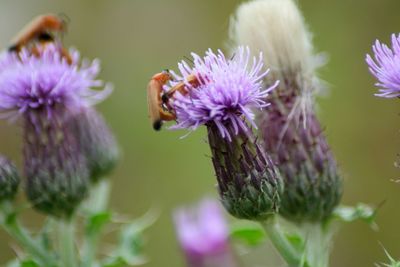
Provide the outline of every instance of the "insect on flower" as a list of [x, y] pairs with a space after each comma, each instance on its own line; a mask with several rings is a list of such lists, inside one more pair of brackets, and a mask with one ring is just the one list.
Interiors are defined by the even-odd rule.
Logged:
[[[53, 43], [58, 40], [54, 37], [58, 34], [63, 33], [67, 30], [66, 21], [62, 17], [52, 14], [44, 14], [36, 17], [21, 30], [13, 39], [8, 49], [9, 52], [14, 52], [19, 53], [23, 47], [29, 48], [30, 52], [35, 55], [40, 55], [40, 50], [38, 46], [43, 47], [47, 44]], [[72, 60], [69, 54], [64, 47], [60, 46], [60, 51], [62, 55], [67, 61], [70, 64]]]
[[23, 46], [28, 45], [31, 41], [36, 40], [52, 40], [53, 38], [51, 34], [57, 32], [62, 33], [66, 31], [66, 21], [60, 17], [53, 14], [44, 14], [36, 17], [29, 23], [14, 37], [8, 50], [13, 51], [19, 52]]
[[147, 89], [148, 113], [154, 130], [160, 130], [162, 125], [162, 121], [171, 121], [176, 119], [176, 116], [172, 110], [169, 101], [173, 96], [176, 92], [180, 92], [181, 94], [186, 95], [188, 91], [186, 84], [188, 83], [194, 87], [198, 84], [198, 78], [194, 75], [189, 75], [186, 80], [186, 82], [182, 81], [178, 83], [166, 92], [163, 91], [163, 86], [169, 81], [173, 79], [171, 73], [167, 70], [164, 71], [153, 76], [148, 84]]

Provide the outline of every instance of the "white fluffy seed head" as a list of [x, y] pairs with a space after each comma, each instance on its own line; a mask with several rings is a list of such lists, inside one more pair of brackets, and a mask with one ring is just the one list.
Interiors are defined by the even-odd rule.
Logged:
[[299, 10], [293, 0], [256, 0], [241, 4], [237, 10], [236, 15], [232, 22], [231, 29], [231, 37], [235, 45], [249, 45], [252, 51], [262, 51], [264, 55], [264, 63], [275, 72], [283, 72], [296, 73], [300, 70], [304, 75], [313, 73], [315, 66], [315, 59], [311, 42], [311, 36], [307, 29], [302, 16]]
[[[286, 88], [289, 90], [298, 90], [295, 109], [299, 108], [304, 113], [312, 107], [312, 99], [316, 90], [321, 88], [321, 84], [316, 75], [316, 69], [324, 63], [324, 58], [314, 53], [311, 40], [312, 36], [308, 30], [303, 17], [294, 0], [253, 0], [240, 5], [232, 18], [230, 28], [230, 36], [232, 48], [241, 45], [249, 46], [253, 53], [257, 53], [262, 52], [265, 66], [271, 70], [270, 74], [265, 81], [270, 82], [277, 79], [281, 81], [280, 86], [285, 86], [286, 81], [298, 88]], [[298, 113], [294, 109], [293, 113]]]

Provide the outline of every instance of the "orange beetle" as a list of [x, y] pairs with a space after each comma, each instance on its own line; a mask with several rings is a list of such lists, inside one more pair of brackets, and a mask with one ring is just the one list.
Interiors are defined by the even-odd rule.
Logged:
[[8, 49], [10, 51], [14, 51], [19, 52], [23, 46], [28, 45], [31, 41], [36, 40], [40, 41], [41, 37], [50, 37], [52, 32], [58, 32], [62, 33], [66, 31], [66, 23], [63, 19], [56, 15], [52, 14], [44, 14], [46, 15], [41, 15], [35, 18], [29, 23], [12, 39], [11, 44]]
[[[173, 80], [171, 74], [167, 71], [162, 72], [154, 75], [148, 84], [147, 89], [148, 113], [154, 130], [160, 130], [162, 125], [162, 121], [168, 121], [175, 120], [176, 116], [173, 112], [169, 104], [169, 100], [177, 91], [183, 94], [187, 94], [188, 92], [185, 82], [180, 82], [166, 92], [163, 93], [163, 87], [169, 80]], [[195, 75], [188, 75], [187, 82], [194, 86], [198, 86], [198, 81]]]
[[165, 85], [168, 81], [172, 79], [171, 75], [167, 70], [162, 72], [154, 75], [149, 82], [147, 88], [147, 93], [148, 111], [151, 122], [154, 130], [160, 130], [162, 125], [162, 120], [167, 121], [174, 120], [175, 118], [174, 114], [167, 110], [163, 107], [162, 102], [161, 96], [163, 89], [163, 85]]
[[[64, 33], [66, 30], [66, 21], [60, 17], [53, 14], [48, 14], [44, 15], [41, 15], [35, 18], [23, 28], [11, 42], [11, 44], [7, 51], [19, 53], [23, 47], [29, 47], [29, 48], [33, 54], [37, 55], [41, 54], [36, 44], [46, 45], [44, 44], [55, 42], [54, 34], [59, 33]], [[72, 60], [69, 54], [64, 47], [60, 46], [60, 52], [70, 65]]]

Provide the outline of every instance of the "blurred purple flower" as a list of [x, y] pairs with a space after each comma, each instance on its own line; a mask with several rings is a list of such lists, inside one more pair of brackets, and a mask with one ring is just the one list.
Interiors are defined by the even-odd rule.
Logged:
[[88, 168], [88, 154], [80, 143], [82, 137], [78, 131], [74, 128], [73, 121], [82, 118], [80, 113], [86, 108], [91, 106], [107, 97], [111, 91], [111, 87], [107, 86], [102, 90], [94, 90], [95, 87], [103, 87], [103, 82], [95, 78], [100, 70], [98, 61], [81, 60], [78, 52], [72, 49], [69, 53], [72, 62], [68, 62], [62, 52], [61, 43], [42, 45], [38, 44], [37, 52], [33, 53], [31, 49], [24, 49], [17, 53], [10, 52], [4, 53], [0, 56], [0, 114], [2, 118], [13, 119], [22, 118], [23, 126], [23, 137], [24, 175], [27, 179], [26, 184], [26, 195], [36, 209], [57, 217], [70, 217], [86, 195], [88, 190], [90, 170]]
[[[226, 126], [227, 123], [233, 124], [234, 134], [238, 134], [240, 128], [248, 128], [243, 124], [245, 119], [256, 128], [254, 121], [254, 114], [250, 108], [255, 108], [262, 109], [269, 105], [265, 100], [270, 91], [277, 87], [278, 81], [269, 88], [264, 89], [262, 83], [262, 79], [267, 75], [268, 71], [263, 71], [262, 55], [260, 54], [258, 58], [251, 59], [249, 48], [239, 47], [231, 59], [227, 59], [219, 49], [216, 55], [211, 49], [206, 52], [206, 56], [202, 58], [196, 54], [192, 53], [193, 61], [193, 68], [184, 61], [178, 64], [181, 75], [174, 74], [176, 81], [170, 84], [171, 87], [180, 81], [186, 81], [189, 75], [195, 75], [200, 85], [194, 86], [188, 83], [186, 85], [188, 94], [182, 94], [178, 92], [174, 95], [172, 105], [177, 117], [177, 125], [170, 128], [180, 129], [185, 128], [192, 130], [196, 130], [198, 126], [213, 123], [217, 126], [222, 137], [231, 140], [231, 136]], [[171, 89], [168, 86], [166, 90]]]
[[93, 105], [108, 96], [111, 91], [111, 86], [106, 86], [104, 90], [94, 90], [90, 88], [103, 86], [103, 82], [95, 79], [100, 69], [98, 59], [91, 62], [84, 60], [80, 64], [80, 54], [76, 51], [71, 49], [72, 64], [68, 64], [61, 54], [57, 45], [48, 45], [43, 51], [40, 56], [34, 55], [24, 48], [18, 55], [14, 53], [5, 53], [1, 55], [0, 62], [0, 112], [3, 118], [16, 118], [20, 115], [39, 110], [46, 112], [48, 117], [51, 117], [56, 105], [61, 106], [69, 111], [73, 112], [79, 109], [79, 107]]
[[396, 34], [392, 34], [391, 38], [392, 44], [392, 48], [390, 48], [386, 45], [377, 40], [376, 41], [372, 48], [373, 48], [374, 59], [368, 53], [366, 57], [366, 62], [368, 63], [370, 72], [379, 80], [375, 85], [380, 88], [378, 93], [374, 95], [387, 98], [400, 97], [400, 33], [396, 38]]
[[[210, 199], [204, 199], [194, 208], [181, 208], [176, 210], [173, 215], [178, 238], [184, 252], [188, 261], [188, 266], [224, 266], [228, 267], [235, 266], [229, 247], [228, 232], [228, 226], [223, 215], [223, 212], [218, 202]], [[220, 263], [206, 264], [217, 260]]]

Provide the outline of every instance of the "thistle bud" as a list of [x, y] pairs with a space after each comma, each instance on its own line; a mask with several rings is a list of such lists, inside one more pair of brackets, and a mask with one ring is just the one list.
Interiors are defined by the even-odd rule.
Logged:
[[4, 117], [14, 118], [22, 118], [24, 142], [23, 147], [24, 172], [27, 179], [26, 193], [33, 206], [43, 212], [58, 217], [70, 217], [76, 208], [86, 195], [89, 183], [89, 175], [86, 158], [81, 149], [75, 130], [70, 122], [70, 118], [77, 115], [81, 109], [92, 105], [107, 96], [110, 90], [93, 90], [92, 87], [102, 87], [102, 82], [96, 79], [99, 69], [98, 61], [80, 63], [79, 53], [72, 49], [68, 54], [68, 58], [65, 58], [65, 52], [59, 43], [44, 45], [33, 52], [27, 48], [23, 48], [17, 53], [4, 53], [0, 59], [0, 111]]
[[73, 126], [73, 130], [76, 134], [78, 139], [80, 148], [87, 161], [90, 177], [92, 182], [96, 182], [107, 175], [114, 169], [119, 158], [119, 152], [117, 143], [113, 134], [101, 115], [93, 108], [85, 108], [76, 115], [72, 117], [70, 122]]
[[35, 208], [48, 214], [58, 217], [70, 217], [78, 205], [86, 196], [88, 189], [88, 171], [85, 158], [80, 150], [78, 141], [68, 123], [65, 123], [65, 119], [54, 116], [49, 120], [44, 114], [32, 114], [24, 120], [24, 171], [27, 179], [26, 192], [28, 198]]
[[268, 104], [265, 99], [269, 92], [275, 88], [277, 83], [268, 88], [263, 87], [261, 81], [269, 71], [263, 71], [262, 56], [251, 58], [249, 48], [240, 47], [234, 52], [235, 56], [228, 60], [220, 50], [216, 55], [209, 49], [204, 59], [193, 53], [193, 67], [189, 67], [186, 62], [182, 62], [179, 66], [182, 77], [177, 75], [175, 81], [186, 81], [195, 74], [197, 82], [192, 84], [185, 83], [187, 94], [178, 92], [173, 96], [169, 103], [177, 117], [177, 124], [171, 128], [185, 128], [193, 130], [202, 125], [207, 126], [209, 143], [212, 153], [212, 158], [217, 178], [219, 191], [222, 202], [225, 207], [234, 217], [256, 220], [264, 220], [279, 209], [281, 184], [278, 176], [271, 161], [265, 152], [261, 150], [249, 126], [251, 124], [256, 127], [253, 121], [254, 115], [251, 108], [260, 109], [265, 108]]
[[20, 177], [16, 168], [14, 164], [9, 160], [3, 156], [0, 155], [0, 202], [4, 201], [5, 200], [12, 200], [15, 196], [17, 192], [20, 181]]
[[[315, 74], [316, 67], [321, 63], [318, 57], [314, 55], [310, 35], [306, 28], [303, 18], [294, 2], [290, 0], [256, 0], [241, 5], [237, 12], [232, 29], [232, 37], [235, 44], [246, 45], [263, 52], [265, 64], [271, 68], [271, 74], [267, 78], [280, 79], [280, 85], [268, 96], [267, 101], [272, 104], [265, 110], [258, 114], [257, 120], [264, 143], [264, 148], [272, 157], [277, 164], [285, 184], [285, 188], [280, 213], [287, 218], [296, 222], [324, 220], [328, 217], [339, 202], [342, 194], [342, 180], [339, 174], [335, 160], [328, 146], [322, 130], [314, 111], [314, 93], [322, 86]], [[265, 84], [271, 84], [271, 80], [264, 78]]]
[[278, 212], [280, 205], [280, 197], [283, 187], [280, 177], [270, 159], [265, 153], [255, 139], [250, 129], [240, 129], [238, 133], [234, 134], [233, 126], [229, 125], [226, 126], [228, 132], [235, 137], [230, 141], [221, 137], [215, 124], [207, 126], [209, 143], [212, 153], [212, 159], [218, 183], [218, 189], [222, 203], [228, 212], [232, 215], [238, 218], [261, 221], [265, 220], [272, 215]]

